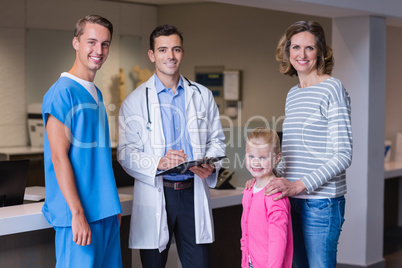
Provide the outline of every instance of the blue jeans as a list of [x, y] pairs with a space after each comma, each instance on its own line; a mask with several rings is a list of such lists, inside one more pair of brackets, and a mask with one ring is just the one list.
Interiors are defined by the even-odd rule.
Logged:
[[292, 220], [294, 243], [294, 252], [293, 259], [294, 267], [299, 268], [336, 268], [337, 245], [344, 220], [345, 204], [345, 198], [342, 196], [337, 198], [315, 199], [304, 199], [290, 198], [292, 210]]

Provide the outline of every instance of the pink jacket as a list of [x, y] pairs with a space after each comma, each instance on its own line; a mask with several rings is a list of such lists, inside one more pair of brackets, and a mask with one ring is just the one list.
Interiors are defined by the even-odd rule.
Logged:
[[253, 195], [253, 189], [244, 191], [242, 205], [243, 203], [243, 212], [241, 221], [242, 235], [241, 241], [242, 259], [242, 267], [249, 267], [249, 254], [254, 268], [292, 268], [293, 244], [292, 227], [290, 209], [290, 203], [287, 197], [275, 201], [272, 199], [280, 194], [278, 193], [268, 197], [264, 195], [264, 189]]

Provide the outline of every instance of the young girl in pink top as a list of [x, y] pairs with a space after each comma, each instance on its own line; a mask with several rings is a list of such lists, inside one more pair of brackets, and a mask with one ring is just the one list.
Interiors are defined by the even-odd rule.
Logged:
[[288, 198], [283, 198], [277, 201], [272, 200], [281, 193], [269, 196], [264, 195], [264, 189], [271, 179], [275, 177], [274, 169], [281, 157], [279, 137], [275, 131], [264, 128], [256, 128], [250, 133], [246, 142], [246, 166], [249, 171], [256, 180], [252, 188], [244, 191], [242, 205], [243, 203], [243, 212], [241, 221], [242, 233], [241, 243], [242, 257], [242, 267], [249, 268], [291, 268], [292, 264], [293, 246], [290, 204]]

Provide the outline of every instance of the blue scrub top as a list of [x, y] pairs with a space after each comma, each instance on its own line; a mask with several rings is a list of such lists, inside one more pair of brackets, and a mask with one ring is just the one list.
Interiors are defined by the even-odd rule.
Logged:
[[[118, 214], [122, 212], [113, 172], [110, 143], [108, 120], [101, 92], [97, 89], [99, 106], [88, 91], [76, 81], [66, 77], [60, 77], [44, 96], [42, 108], [43, 118], [45, 127], [49, 113], [70, 129], [71, 133], [69, 156], [75, 178], [77, 190], [88, 222], [92, 222]], [[45, 130], [44, 156], [45, 166], [46, 197], [42, 211], [46, 219], [52, 226], [67, 227], [71, 226], [72, 214], [60, 190], [56, 177], [51, 157], [51, 152], [47, 135]]]

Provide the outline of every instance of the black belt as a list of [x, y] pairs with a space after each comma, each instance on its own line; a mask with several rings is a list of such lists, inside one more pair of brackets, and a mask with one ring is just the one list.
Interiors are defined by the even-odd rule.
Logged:
[[164, 187], [172, 188], [175, 190], [181, 190], [190, 188], [194, 186], [194, 182], [193, 179], [189, 179], [191, 180], [179, 181], [172, 181], [164, 180], [163, 183]]

